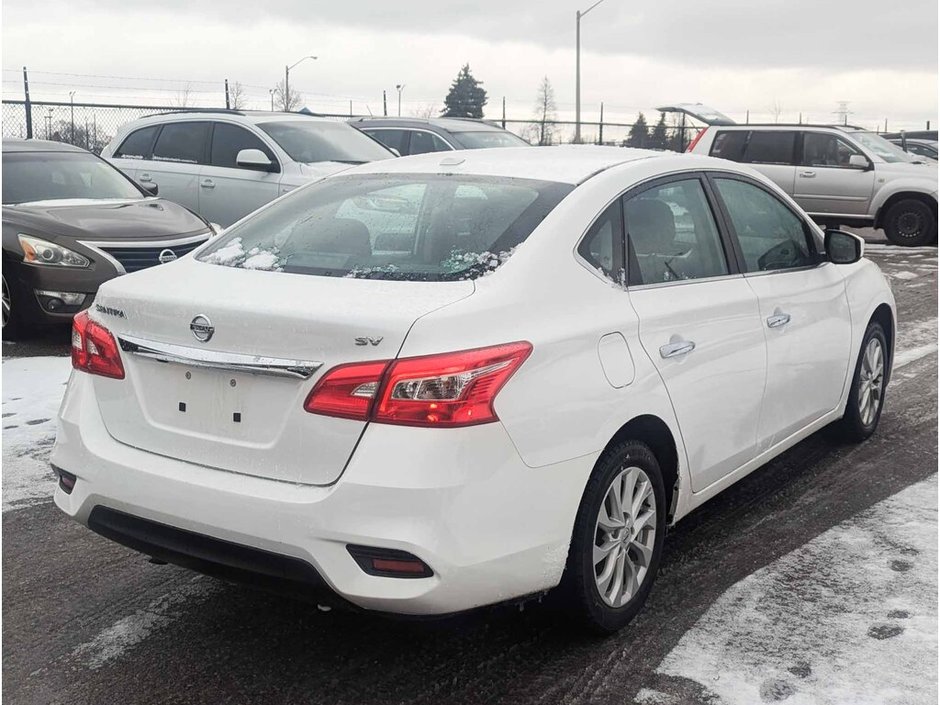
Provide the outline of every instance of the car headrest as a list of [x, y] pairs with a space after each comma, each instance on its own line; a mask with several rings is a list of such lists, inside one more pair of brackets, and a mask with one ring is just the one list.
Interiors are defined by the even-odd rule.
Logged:
[[664, 254], [672, 249], [675, 243], [676, 233], [675, 219], [671, 209], [665, 202], [644, 198], [628, 200], [625, 205], [625, 211], [627, 230], [636, 254]]

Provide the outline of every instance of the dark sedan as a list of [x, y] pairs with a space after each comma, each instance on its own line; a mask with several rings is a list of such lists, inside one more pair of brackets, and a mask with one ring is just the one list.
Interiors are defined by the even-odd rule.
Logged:
[[524, 139], [496, 125], [484, 121], [467, 118], [359, 118], [351, 120], [351, 124], [402, 156], [406, 156], [431, 152], [486, 148], [531, 146]]
[[4, 140], [3, 144], [2, 219], [2, 321], [4, 338], [12, 339], [35, 327], [69, 322], [75, 313], [91, 305], [99, 285], [108, 279], [172, 260], [188, 253], [212, 236], [214, 229], [209, 223], [182, 206], [160, 199], [99, 157], [67, 144], [34, 140]]

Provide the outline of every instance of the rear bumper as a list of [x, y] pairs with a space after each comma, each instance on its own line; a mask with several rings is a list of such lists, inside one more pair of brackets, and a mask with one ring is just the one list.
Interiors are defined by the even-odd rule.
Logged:
[[[88, 374], [74, 372], [60, 412], [58, 437], [51, 462], [78, 477], [71, 494], [56, 489], [55, 504], [79, 522], [88, 525], [96, 506], [270, 555], [321, 578], [330, 591], [360, 608], [412, 615], [447, 614], [550, 589], [561, 579], [577, 507], [595, 458], [591, 456], [536, 469], [525, 466], [500, 423], [461, 429], [424, 429], [370, 424], [342, 477], [333, 485], [320, 487], [291, 484], [197, 466], [123, 445], [109, 436], [100, 417]], [[346, 549], [349, 544], [407, 551], [421, 559], [434, 571], [430, 578], [404, 579], [365, 574]], [[308, 581], [311, 597], [320, 592], [315, 578]]]

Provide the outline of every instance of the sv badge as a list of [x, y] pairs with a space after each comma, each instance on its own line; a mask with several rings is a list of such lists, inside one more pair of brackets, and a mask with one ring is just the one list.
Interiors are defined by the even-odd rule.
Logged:
[[356, 337], [355, 340], [355, 345], [360, 346], [366, 346], [368, 345], [377, 346], [381, 343], [384, 338], [382, 337]]

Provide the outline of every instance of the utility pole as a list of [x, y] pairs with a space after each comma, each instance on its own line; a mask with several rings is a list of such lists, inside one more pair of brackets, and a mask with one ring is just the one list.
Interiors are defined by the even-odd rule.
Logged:
[[226, 111], [230, 109], [229, 85], [227, 77], [224, 81], [225, 99], [225, 105]]
[[396, 89], [398, 93], [398, 117], [402, 116], [401, 115], [401, 96], [402, 92], [405, 87], [405, 84], [396, 84]]
[[33, 138], [32, 110], [32, 106], [30, 98], [27, 70], [26, 65], [23, 68], [24, 94], [24, 102], [26, 122], [26, 135], [27, 139]]
[[285, 72], [283, 104], [285, 111], [289, 111], [290, 105], [289, 73], [291, 69], [292, 69], [302, 62], [307, 59], [317, 60], [317, 56], [305, 56], [290, 66], [285, 65]]
[[386, 90], [383, 89], [383, 116], [387, 117], [388, 116], [387, 107], [387, 99]]
[[605, 0], [598, 0], [584, 12], [576, 11], [576, 121], [574, 143], [581, 143], [581, 122], [580, 67], [580, 26], [582, 18]]
[[76, 91], [69, 91], [70, 105], [70, 142], [73, 146], [75, 143], [75, 132], [74, 109], [74, 95]]
[[833, 113], [841, 118], [841, 122], [845, 125], [847, 125], [848, 116], [852, 111], [848, 110], [849, 101], [837, 101], [838, 109]]

